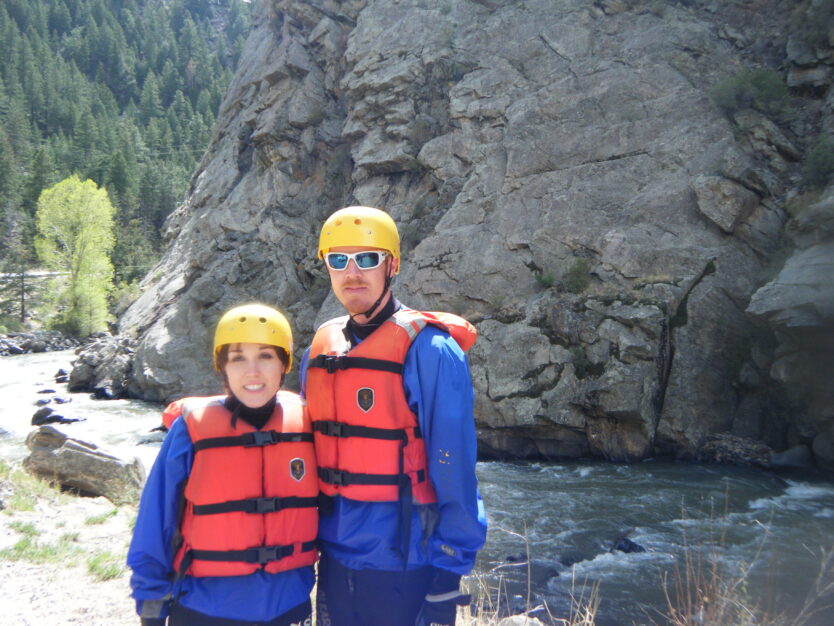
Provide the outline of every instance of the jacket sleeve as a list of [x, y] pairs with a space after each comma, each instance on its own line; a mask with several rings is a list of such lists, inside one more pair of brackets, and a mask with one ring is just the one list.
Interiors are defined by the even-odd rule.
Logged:
[[132, 572], [130, 582], [137, 612], [141, 618], [158, 618], [168, 616], [168, 604], [173, 592], [173, 542], [177, 527], [180, 496], [193, 461], [193, 446], [184, 420], [176, 418], [163, 442], [155, 462], [149, 474], [141, 497], [135, 526], [126, 561]]
[[310, 347], [308, 346], [305, 350], [299, 363], [299, 385], [300, 387], [299, 396], [306, 399], [306, 380], [308, 364], [310, 353]]
[[475, 470], [477, 447], [473, 412], [474, 394], [468, 363], [464, 354], [452, 338], [433, 327], [427, 327], [418, 335], [407, 356], [403, 375], [404, 387], [410, 407], [417, 415], [426, 446], [429, 475], [437, 496], [438, 522], [428, 542], [429, 560], [432, 566], [458, 574], [466, 574], [473, 568], [478, 549], [485, 543], [487, 523], [484, 507], [479, 493]]

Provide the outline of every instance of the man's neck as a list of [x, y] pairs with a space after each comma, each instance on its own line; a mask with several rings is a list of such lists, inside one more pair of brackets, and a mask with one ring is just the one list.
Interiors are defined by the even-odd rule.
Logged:
[[348, 328], [355, 337], [361, 340], [366, 338], [401, 307], [400, 303], [389, 293], [385, 301], [377, 307], [370, 318], [360, 315], [355, 316], [348, 321]]
[[371, 324], [385, 311], [389, 309], [395, 300], [391, 291], [389, 289], [383, 300], [372, 311], [367, 314], [362, 313], [353, 315], [350, 316], [353, 323], [360, 326]]

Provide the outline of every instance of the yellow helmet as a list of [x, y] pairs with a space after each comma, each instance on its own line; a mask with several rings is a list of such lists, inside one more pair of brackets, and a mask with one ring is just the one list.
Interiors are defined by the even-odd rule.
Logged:
[[400, 260], [400, 240], [396, 225], [391, 217], [387, 213], [375, 208], [360, 206], [352, 206], [335, 211], [325, 222], [320, 233], [318, 256], [322, 260], [325, 254], [332, 248], [343, 246], [357, 246], [382, 249], [390, 252], [396, 260]]
[[256, 343], [280, 347], [285, 350], [288, 357], [285, 373], [290, 371], [292, 363], [292, 334], [290, 326], [285, 316], [275, 309], [261, 304], [248, 304], [233, 308], [224, 314], [220, 319], [215, 330], [214, 341], [214, 366], [219, 371], [218, 355], [222, 346], [235, 343]]

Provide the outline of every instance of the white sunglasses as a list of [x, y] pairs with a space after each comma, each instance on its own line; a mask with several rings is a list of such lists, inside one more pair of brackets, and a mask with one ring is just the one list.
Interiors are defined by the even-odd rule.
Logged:
[[324, 257], [327, 265], [330, 269], [337, 271], [344, 271], [352, 259], [359, 270], [367, 270], [376, 268], [380, 266], [389, 253], [381, 251], [362, 251], [354, 253], [334, 252], [327, 253]]

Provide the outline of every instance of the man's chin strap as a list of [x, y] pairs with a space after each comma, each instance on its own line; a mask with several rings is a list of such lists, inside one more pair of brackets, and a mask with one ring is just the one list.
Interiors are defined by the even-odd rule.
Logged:
[[350, 315], [350, 318], [355, 321], [355, 316], [362, 315], [369, 319], [371, 315], [376, 309], [380, 304], [388, 292], [392, 281], [393, 277], [389, 275], [386, 277], [384, 286], [380, 296], [366, 312]]

